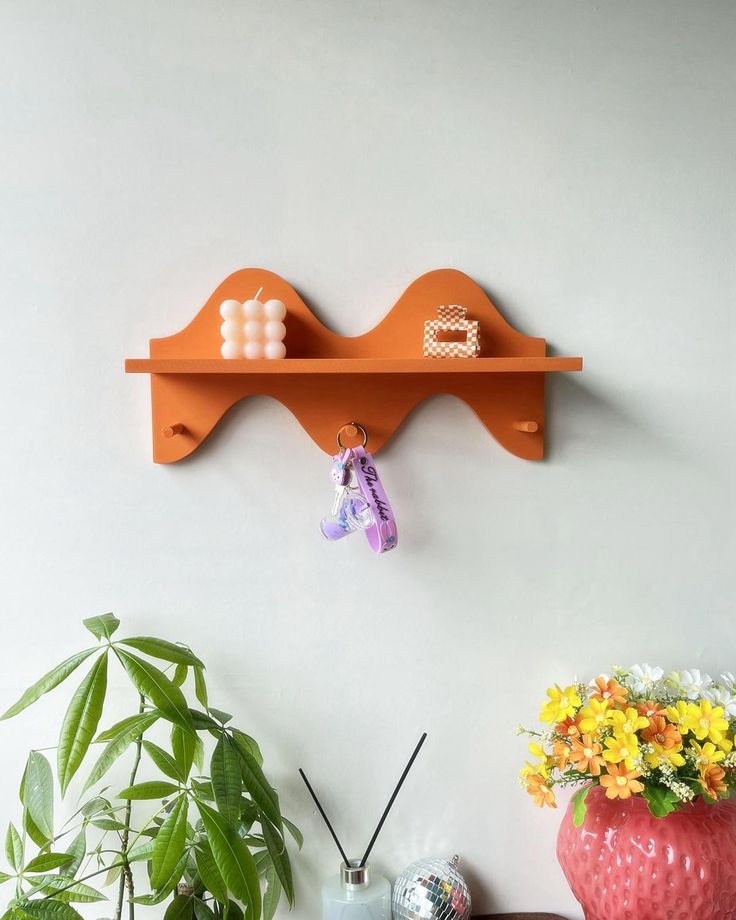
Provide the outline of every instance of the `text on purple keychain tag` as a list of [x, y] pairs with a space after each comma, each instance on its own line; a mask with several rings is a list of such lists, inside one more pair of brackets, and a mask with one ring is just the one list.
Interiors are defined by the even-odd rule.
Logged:
[[353, 466], [360, 491], [370, 507], [373, 514], [373, 523], [365, 529], [367, 539], [372, 550], [376, 553], [384, 553], [397, 547], [398, 533], [395, 518], [386, 493], [379, 478], [373, 456], [360, 446], [353, 450]]

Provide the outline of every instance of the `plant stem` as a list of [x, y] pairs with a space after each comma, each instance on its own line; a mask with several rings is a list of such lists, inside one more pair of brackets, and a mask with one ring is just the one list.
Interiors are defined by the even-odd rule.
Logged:
[[[132, 816], [132, 800], [129, 799], [126, 806], [124, 820], [125, 828], [121, 836], [121, 855], [123, 862], [118, 891], [118, 896], [115, 914], [115, 920], [121, 920], [126, 884], [129, 892], [129, 920], [134, 920], [135, 914], [135, 906], [132, 901], [134, 890], [132, 871], [127, 858], [127, 851], [129, 839], [130, 823]], [[128, 785], [134, 785], [141, 759], [143, 734], [141, 732], [136, 741], [136, 753]], [[145, 701], [144, 695], [139, 695], [139, 713], [144, 713]]]

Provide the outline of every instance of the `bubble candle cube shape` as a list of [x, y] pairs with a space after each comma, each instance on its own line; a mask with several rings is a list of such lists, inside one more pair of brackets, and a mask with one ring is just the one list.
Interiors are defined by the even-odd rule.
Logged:
[[229, 299], [222, 302], [219, 312], [224, 320], [220, 327], [220, 331], [223, 341], [220, 349], [222, 357], [228, 359], [236, 359], [242, 357], [242, 345], [244, 337], [243, 330], [243, 306], [238, 300]]

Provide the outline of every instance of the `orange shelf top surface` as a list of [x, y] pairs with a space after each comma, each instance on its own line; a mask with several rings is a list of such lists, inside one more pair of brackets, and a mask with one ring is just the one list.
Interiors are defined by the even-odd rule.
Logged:
[[446, 373], [522, 373], [573, 372], [582, 370], [583, 361], [582, 357], [531, 357], [448, 358], [395, 358], [387, 359], [365, 358], [290, 358], [270, 360], [227, 359], [219, 358], [126, 358], [125, 369], [127, 373], [171, 374], [292, 374], [423, 374]]

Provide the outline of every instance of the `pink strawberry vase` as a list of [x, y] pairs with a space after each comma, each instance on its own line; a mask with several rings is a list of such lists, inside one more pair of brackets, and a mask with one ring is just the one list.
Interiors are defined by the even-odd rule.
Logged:
[[557, 857], [574, 895], [583, 907], [586, 920], [736, 920], [736, 801], [724, 800], [709, 805], [701, 799], [679, 811], [662, 818], [652, 816], [644, 799], [636, 795], [625, 801], [607, 799], [602, 787], [593, 787], [586, 800], [587, 810], [584, 823], [577, 828], [573, 825], [571, 804], [567, 809], [558, 834]]

